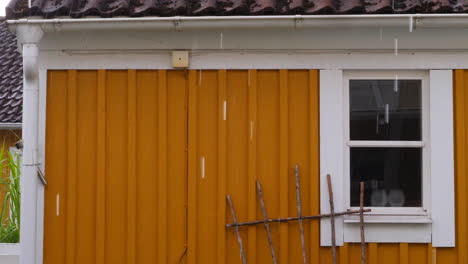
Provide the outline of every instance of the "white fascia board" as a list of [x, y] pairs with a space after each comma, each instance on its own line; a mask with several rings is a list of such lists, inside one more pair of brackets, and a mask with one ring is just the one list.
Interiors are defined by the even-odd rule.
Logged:
[[430, 153], [431, 189], [431, 211], [433, 223], [432, 226], [432, 247], [455, 247], [455, 203], [454, 180], [455, 176], [454, 169], [454, 133], [453, 110], [453, 82], [452, 77], [454, 73], [450, 70], [430, 70], [430, 134], [431, 148]]
[[[456, 69], [468, 68], [468, 54], [437, 54], [425, 53], [395, 56], [391, 54], [364, 54], [360, 53], [348, 54], [318, 54], [290, 53], [286, 51], [266, 52], [259, 51], [255, 52], [233, 51], [218, 52], [220, 51], [201, 52], [191, 52], [190, 63], [190, 69], [321, 69], [370, 70], [380, 69], [391, 70], [401, 70]], [[69, 54], [59, 51], [40, 51], [40, 69], [151, 69], [172, 69], [170, 52], [139, 53], [125, 52], [118, 54], [111, 53]]]
[[6, 130], [21, 129], [22, 127], [22, 123], [0, 123], [0, 130]]

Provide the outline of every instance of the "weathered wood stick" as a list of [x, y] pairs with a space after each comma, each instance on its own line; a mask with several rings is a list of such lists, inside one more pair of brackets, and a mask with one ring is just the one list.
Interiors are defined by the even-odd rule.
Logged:
[[361, 242], [361, 264], [365, 264], [366, 262], [366, 246], [365, 242], [364, 225], [364, 216], [363, 212], [364, 202], [364, 183], [362, 180], [360, 183], [360, 222]]
[[271, 253], [273, 264], [277, 264], [277, 260], [275, 251], [273, 243], [270, 229], [265, 205], [263, 197], [263, 191], [260, 183], [257, 179], [256, 184], [257, 188], [257, 192], [262, 213], [264, 220], [263, 222], [264, 224], [267, 235], [267, 237]]
[[[254, 221], [242, 222], [235, 224], [231, 223], [226, 225], [227, 228], [232, 228], [238, 226], [240, 227], [245, 226], [255, 225], [264, 223], [264, 220], [256, 220]], [[270, 223], [279, 223], [286, 222], [295, 221], [299, 220], [299, 217], [286, 217], [288, 218], [284, 218], [268, 219], [267, 222]], [[301, 220], [310, 220], [323, 218], [332, 216], [330, 215], [332, 214], [319, 214], [321, 215], [303, 216], [302, 216]], [[354, 214], [359, 214], [361, 210], [350, 210], [348, 211], [342, 212], [338, 212], [334, 213], [334, 217], [339, 216]], [[363, 209], [363, 212], [371, 212], [371, 209]]]
[[[242, 236], [241, 238], [240, 232], [238, 226], [236, 226], [235, 229], [236, 235], [240, 250], [240, 254], [242, 261], [243, 264], [247, 264], [247, 261], [243, 245]], [[235, 210], [230, 195], [227, 195], [226, 197], [228, 204], [230, 208], [232, 219], [234, 224], [238, 223], [237, 222], [237, 220]]]
[[331, 177], [328, 173], [327, 178], [328, 190], [329, 194], [330, 212], [331, 233], [332, 251], [332, 264], [336, 264], [337, 259], [336, 252], [335, 223], [334, 207], [333, 194], [331, 179]]
[[294, 169], [295, 173], [296, 193], [297, 207], [299, 222], [300, 239], [301, 243], [303, 262], [303, 264], [307, 264], [307, 257], [305, 245], [304, 230], [303, 226], [302, 211], [301, 192], [300, 183], [299, 166], [300, 165], [296, 164]]

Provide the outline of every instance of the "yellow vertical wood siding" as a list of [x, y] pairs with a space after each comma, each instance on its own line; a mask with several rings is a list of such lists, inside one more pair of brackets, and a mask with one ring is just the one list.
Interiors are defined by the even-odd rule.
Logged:
[[21, 130], [13, 129], [3, 129], [5, 130], [0, 129], [0, 144], [5, 146], [6, 149], [15, 145], [15, 143], [19, 141], [20, 140], [22, 135]]
[[[269, 217], [293, 216], [297, 214], [293, 168], [296, 163], [300, 165], [304, 214], [317, 214], [319, 210], [319, 104], [318, 70], [202, 70], [177, 71], [169, 70], [113, 70], [83, 71], [65, 70], [48, 72], [46, 158], [46, 169], [49, 185], [46, 190], [44, 264], [113, 263], [216, 263], [241, 264], [235, 233], [223, 227], [231, 219], [230, 212], [226, 210], [225, 195], [231, 194], [239, 221], [261, 219], [255, 188], [256, 178], [262, 182]], [[368, 259], [370, 264], [398, 263], [403, 264], [467, 263], [466, 175], [468, 122], [468, 72], [455, 71], [457, 248], [434, 249], [428, 244], [368, 244]], [[273, 238], [280, 263], [301, 263], [301, 248], [297, 223], [271, 224]], [[240, 228], [249, 263], [272, 263], [263, 226]], [[319, 246], [319, 221], [305, 223], [307, 253], [310, 263], [331, 263], [330, 248]], [[360, 245], [346, 244], [338, 250], [339, 264], [360, 263]]]

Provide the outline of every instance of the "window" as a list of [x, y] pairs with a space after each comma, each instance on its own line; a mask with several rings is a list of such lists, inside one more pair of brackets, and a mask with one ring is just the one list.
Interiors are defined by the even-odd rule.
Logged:
[[429, 115], [428, 108], [428, 96], [427, 75], [423, 72], [408, 73], [402, 72], [377, 72], [368, 73], [358, 72], [345, 74], [344, 96], [346, 111], [344, 115], [345, 123], [345, 176], [345, 203], [346, 209], [354, 209], [359, 206], [360, 180], [365, 182], [365, 197], [364, 206], [373, 208], [371, 214], [380, 215], [427, 215], [428, 201], [430, 189], [429, 170], [425, 169], [429, 157], [428, 126]]
[[[402, 70], [372, 70], [362, 71], [320, 70], [320, 199], [321, 213], [329, 213], [329, 203], [326, 179], [327, 174], [331, 174], [334, 193], [335, 210], [338, 212], [356, 208], [359, 204], [359, 181], [365, 181], [365, 207], [373, 209], [365, 217], [367, 242], [381, 242], [432, 243], [432, 247], [451, 247], [455, 245], [454, 202], [453, 111], [453, 83], [451, 70], [422, 70], [418, 71]], [[348, 215], [334, 219], [337, 246], [347, 242], [360, 242], [359, 215]], [[321, 219], [321, 246], [331, 246], [330, 219]]]

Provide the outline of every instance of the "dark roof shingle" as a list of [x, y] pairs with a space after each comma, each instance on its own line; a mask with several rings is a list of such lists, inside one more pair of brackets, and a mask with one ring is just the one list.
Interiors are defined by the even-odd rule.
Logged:
[[69, 16], [75, 18], [90, 16], [108, 17], [123, 16], [137, 17], [142, 16], [172, 16], [237, 15], [279, 15], [302, 14], [369, 14], [392, 13], [463, 13], [468, 12], [468, 0], [32, 0], [32, 6], [28, 8], [27, 0], [12, 0], [6, 9], [8, 19], [15, 19], [28, 16], [41, 16], [45, 18], [50, 18], [60, 16]]
[[5, 21], [0, 16], [0, 123], [21, 123], [22, 119], [22, 58], [17, 49], [17, 44], [15, 35], [9, 32]]

